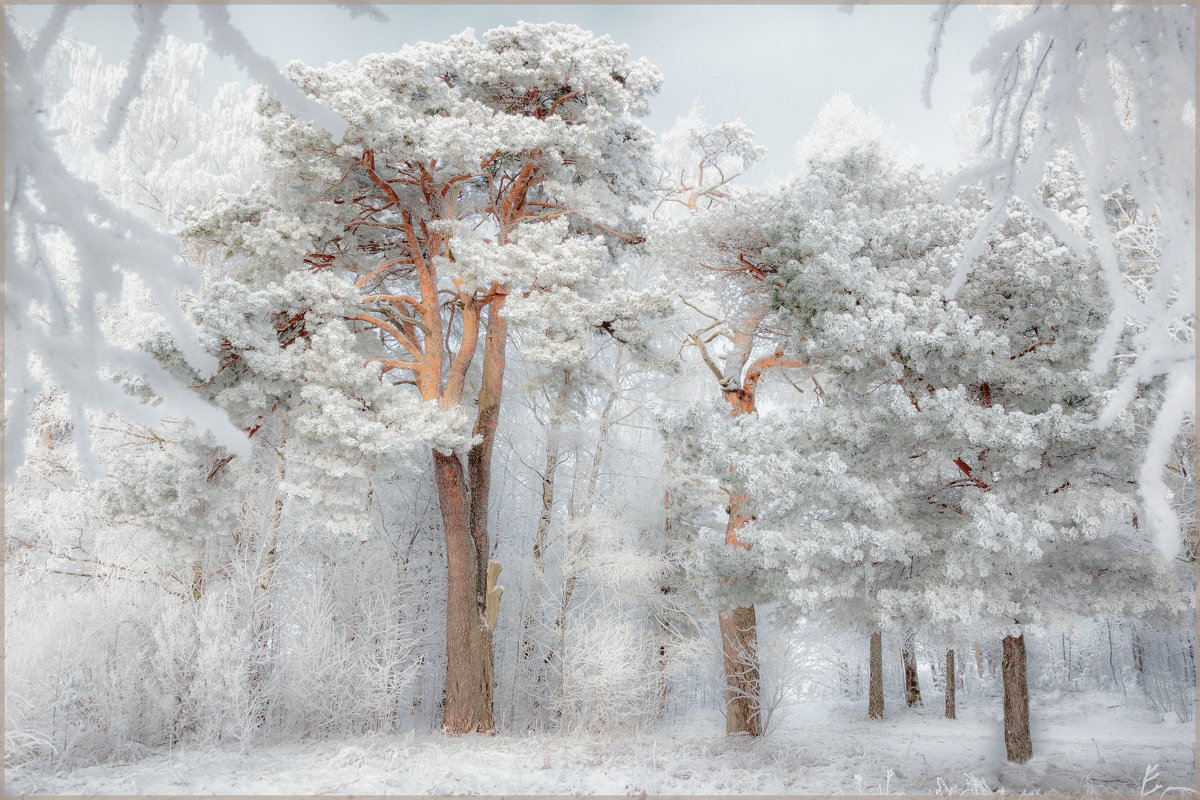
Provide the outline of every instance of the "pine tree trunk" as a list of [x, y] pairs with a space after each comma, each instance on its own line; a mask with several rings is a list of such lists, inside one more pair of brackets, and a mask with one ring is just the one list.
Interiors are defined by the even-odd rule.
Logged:
[[905, 632], [902, 655], [905, 683], [905, 699], [907, 707], [919, 707], [923, 705], [920, 690], [915, 653], [915, 638], [913, 632]]
[[[761, 735], [760, 702], [760, 687], [757, 650], [756, 613], [754, 607], [739, 606], [722, 611], [719, 617], [726, 684], [725, 697], [726, 735], [745, 734], [756, 737]], [[741, 549], [747, 546], [738, 539], [737, 534], [747, 520], [741, 513], [742, 497], [733, 497], [729, 505], [726, 538], [727, 544]]]
[[492, 658], [491, 633], [487, 627], [479, 589], [480, 579], [486, 587], [486, 563], [480, 563], [470, 528], [469, 500], [461, 462], [455, 454], [444, 454], [434, 450], [433, 454], [447, 553], [447, 643], [446, 688], [443, 727], [448, 734], [492, 730]]
[[1144, 662], [1144, 649], [1138, 633], [1135, 628], [1132, 632], [1132, 653], [1133, 661], [1137, 676], [1138, 686], [1145, 685]]
[[458, 455], [432, 451], [447, 553], [447, 665], [443, 729], [449, 733], [487, 732], [493, 730], [493, 658], [492, 631], [486, 619], [489, 544], [487, 526], [492, 454], [499, 416], [507, 334], [506, 324], [500, 314], [503, 298], [489, 305], [486, 340], [480, 387], [477, 397], [477, 414], [473, 432], [481, 440], [468, 451], [466, 472]]
[[1032, 757], [1032, 745], [1030, 731], [1025, 646], [1022, 636], [1006, 636], [1003, 640], [1002, 674], [1004, 690], [1004, 735], [1008, 761], [1016, 763], [1024, 763]]
[[[740, 606], [722, 611], [720, 618], [726, 685], [726, 735], [745, 734], [756, 737], [761, 735], [761, 697], [758, 664], [755, 608]], [[723, 397], [730, 405], [732, 418], [755, 413], [755, 394], [758, 381], [768, 362], [760, 359], [742, 376], [742, 370], [752, 350], [755, 332], [765, 313], [765, 306], [761, 306], [751, 314], [742, 330], [735, 333], [733, 350], [726, 356], [725, 380], [740, 378], [740, 388], [729, 388], [729, 383], [723, 382]], [[743, 508], [746, 498], [744, 493], [731, 492], [727, 512], [726, 544], [737, 549], [748, 549], [748, 545], [739, 538], [739, 532], [748, 520]]]
[[739, 607], [720, 614], [720, 628], [722, 637], [726, 686], [725, 692], [726, 728], [727, 735], [743, 733], [756, 737], [761, 735], [760, 702], [760, 688], [757, 653], [756, 616], [754, 607]]
[[873, 719], [882, 719], [884, 714], [883, 670], [882, 651], [882, 632], [876, 631], [871, 634], [870, 642], [869, 675], [869, 699], [868, 716]]
[[955, 703], [956, 697], [955, 662], [955, 651], [949, 648], [946, 652], [945, 689], [945, 717], [948, 719], [955, 719], [956, 715], [956, 710]]

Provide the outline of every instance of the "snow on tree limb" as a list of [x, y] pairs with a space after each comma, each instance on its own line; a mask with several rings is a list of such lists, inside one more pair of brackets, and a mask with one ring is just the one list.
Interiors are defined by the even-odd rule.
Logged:
[[215, 53], [233, 56], [253, 79], [262, 83], [292, 114], [302, 121], [313, 122], [328, 132], [335, 143], [340, 143], [347, 128], [347, 123], [340, 115], [301, 92], [271, 61], [256, 51], [242, 32], [232, 25], [227, 5], [199, 5], [197, 9], [208, 35], [210, 44]]
[[139, 22], [139, 32], [133, 46], [127, 71], [120, 92], [113, 101], [106, 127], [97, 138], [97, 143], [104, 151], [112, 146], [125, 121], [130, 101], [140, 93], [146, 64], [154, 48], [164, 34], [163, 15], [166, 5], [147, 4], [143, 6], [138, 6], [134, 13]]
[[958, 4], [955, 0], [947, 0], [933, 15], [930, 20], [936, 24], [936, 30], [928, 50], [928, 61], [923, 82], [921, 94], [924, 106], [928, 109], [932, 108], [932, 85], [938, 71], [941, 46], [944, 36], [946, 23]]
[[[139, 419], [158, 418], [166, 411], [188, 415], [232, 450], [243, 448], [244, 438], [225, 416], [182, 388], [146, 354], [110, 343], [100, 327], [99, 304], [121, 296], [124, 275], [138, 275], [159, 301], [161, 313], [189, 363], [200, 370], [215, 370], [216, 361], [195, 342], [191, 325], [172, 298], [173, 289], [194, 283], [196, 275], [179, 259], [176, 241], [103, 197], [96, 186], [75, 176], [56, 151], [45, 123], [43, 88], [27, 49], [10, 20], [6, 19], [6, 149], [5, 153], [6, 277], [5, 306], [6, 348], [11, 355], [6, 364], [6, 473], [11, 476], [22, 463], [32, 401], [48, 383], [70, 387], [76, 439], [83, 464], [94, 465], [83, 410], [89, 407], [120, 411]], [[117, 387], [108, 377], [131, 372], [147, 381], [166, 401], [161, 408], [152, 408]], [[47, 251], [50, 235], [63, 235], [75, 252], [78, 275], [74, 281], [54, 268]], [[73, 283], [77, 298], [70, 297], [67, 286]], [[48, 26], [42, 37], [54, 31], [57, 24]]]
[[[108, 340], [101, 325], [101, 311], [127, 295], [123, 281], [133, 275], [144, 285], [187, 363], [202, 373], [214, 372], [217, 361], [199, 345], [192, 325], [178, 305], [176, 291], [195, 285], [198, 275], [181, 259], [175, 238], [105, 197], [102, 189], [84, 177], [97, 178], [91, 163], [71, 164], [56, 146], [48, 111], [53, 105], [43, 73], [49, 57], [61, 43], [67, 20], [76, 6], [60, 5], [35, 35], [24, 34], [10, 17], [5, 18], [6, 109], [5, 198], [7, 277], [5, 299], [7, 349], [5, 421], [6, 473], [10, 476], [23, 462], [30, 412], [38, 394], [54, 383], [70, 388], [74, 432], [82, 463], [93, 465], [84, 408], [116, 411], [138, 419], [160, 418], [164, 414], [183, 416], [215, 436], [218, 443], [240, 454], [248, 446], [244, 435], [223, 413], [200, 399], [148, 355]], [[198, 8], [214, 50], [233, 55], [254, 79], [262, 82], [300, 117], [318, 123], [339, 140], [346, 123], [336, 114], [302, 94], [230, 24], [227, 7]], [[102, 111], [102, 128], [88, 143], [106, 152], [125, 136], [131, 108], [144, 99], [148, 66], [164, 34], [162, 5], [135, 9], [134, 19], [138, 29], [121, 84]], [[123, 374], [143, 381], [164, 402], [149, 407], [111, 381]], [[59, 251], [65, 246], [74, 254], [64, 261]], [[380, 12], [364, 7], [366, 13], [378, 18]]]

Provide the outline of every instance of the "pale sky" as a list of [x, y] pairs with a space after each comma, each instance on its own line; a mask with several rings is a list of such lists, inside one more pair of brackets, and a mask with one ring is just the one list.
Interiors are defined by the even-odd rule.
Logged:
[[[902, 150], [910, 147], [928, 167], [953, 168], [959, 160], [954, 121], [969, 105], [976, 78], [969, 74], [968, 63], [990, 34], [985, 8], [962, 6], [949, 19], [930, 111], [922, 106], [920, 94], [936, 5], [865, 5], [847, 13], [836, 5], [379, 5], [390, 20], [383, 23], [364, 14], [353, 16], [345, 7], [234, 4], [230, 15], [259, 51], [281, 66], [294, 59], [317, 65], [344, 60], [355, 62], [368, 53], [394, 50], [411, 41], [440, 41], [471, 26], [477, 33], [519, 21], [572, 23], [630, 46], [632, 58], [645, 57], [661, 70], [665, 79], [645, 123], [660, 134], [699, 100], [710, 123], [741, 118], [770, 153], [744, 177], [745, 183], [759, 185], [784, 176], [794, 167], [794, 144], [807, 132], [821, 106], [839, 90], [895, 127]], [[99, 46], [107, 59], [117, 62], [127, 54], [135, 34], [136, 6], [104, 5], [82, 8], [67, 23], [79, 38]], [[170, 6], [164, 16], [167, 31], [189, 41], [203, 41], [202, 29], [192, 6]], [[211, 57], [205, 82], [213, 88], [229, 80], [250, 83], [231, 61]], [[6, 6], [24, 27], [37, 27], [48, 17], [49, 8], [11, 5]]]

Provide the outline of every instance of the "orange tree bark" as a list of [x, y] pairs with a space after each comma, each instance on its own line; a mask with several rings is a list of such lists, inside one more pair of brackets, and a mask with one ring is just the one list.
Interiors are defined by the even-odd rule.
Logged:
[[[377, 164], [374, 151], [366, 149], [347, 169], [343, 182], [357, 181], [349, 200], [330, 189], [329, 200], [352, 206], [351, 217], [344, 227], [362, 237], [375, 236], [355, 251], [355, 260], [334, 241], [326, 251], [310, 254], [306, 261], [315, 270], [339, 264], [355, 271], [355, 284], [363, 293], [361, 312], [354, 319], [376, 332], [389, 356], [378, 359], [383, 372], [408, 373], [424, 401], [439, 403], [444, 408], [475, 405], [474, 436], [478, 439], [465, 455], [431, 450], [447, 554], [446, 687], [443, 727], [450, 734], [493, 730], [492, 692], [493, 662], [492, 633], [485, 617], [489, 536], [487, 527], [492, 453], [499, 418], [508, 328], [500, 312], [511, 287], [499, 283], [477, 286], [439, 276], [438, 262], [453, 259], [447, 236], [431, 223], [457, 219], [471, 210], [457, 206], [459, 187], [469, 174], [440, 175], [435, 161]], [[532, 151], [513, 180], [492, 180], [488, 207], [494, 210], [502, 227], [501, 246], [526, 215], [523, 197], [542, 178], [537, 165], [540, 152]], [[485, 330], [480, 388], [473, 398], [467, 390], [467, 376]], [[385, 223], [377, 221], [381, 208], [396, 208], [396, 217]], [[402, 203], [398, 189], [415, 199]], [[479, 164], [478, 174], [489, 175], [486, 164]]]
[[[723, 610], [719, 616], [725, 675], [725, 711], [727, 735], [744, 734], [756, 737], [762, 734], [760, 679], [759, 675], [756, 621], [756, 611], [752, 605]], [[756, 360], [739, 382], [737, 377], [750, 352], [756, 328], [761, 320], [761, 314], [752, 317], [745, 330], [736, 334], [734, 346], [739, 356], [732, 364], [735, 374], [731, 382], [727, 376], [722, 393], [730, 405], [732, 418], [754, 413], [757, 384], [764, 371], [771, 368], [801, 366], [798, 362], [783, 359], [782, 350], [777, 349], [773, 355]], [[750, 518], [744, 513], [745, 495], [736, 491], [730, 495], [726, 533], [726, 545], [747, 550], [749, 546], [739, 538], [739, 533]]]
[[447, 553], [447, 657], [446, 690], [443, 724], [445, 731], [457, 733], [493, 730], [493, 678], [494, 660], [491, 629], [485, 618], [488, 553], [487, 509], [490, 492], [490, 463], [499, 413], [505, 356], [506, 326], [499, 314], [502, 296], [489, 310], [482, 381], [477, 400], [478, 412], [473, 432], [483, 439], [469, 450], [465, 472], [459, 456], [432, 450]]

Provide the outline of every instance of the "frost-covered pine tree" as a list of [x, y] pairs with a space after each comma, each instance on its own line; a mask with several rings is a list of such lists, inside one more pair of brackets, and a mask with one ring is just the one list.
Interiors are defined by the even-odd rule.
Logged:
[[[865, 628], [918, 629], [968, 623], [985, 625], [1006, 638], [1010, 758], [1028, 759], [1028, 715], [1022, 716], [1021, 625], [1047, 625], [1106, 606], [1129, 613], [1179, 605], [1178, 588], [1134, 524], [1130, 428], [1099, 430], [1094, 423], [1115, 373], [1099, 380], [1088, 372], [1086, 354], [1103, 324], [1104, 289], [1100, 277], [1019, 206], [1009, 209], [1009, 226], [995, 234], [984, 257], [992, 283], [947, 302], [941, 293], [980, 214], [978, 197], [953, 205], [936, 202], [937, 181], [897, 164], [886, 148], [870, 137], [818, 146], [794, 182], [781, 191], [781, 217], [757, 223], [765, 243], [758, 266], [773, 282], [776, 314], [810, 369], [816, 403], [740, 420], [730, 429], [691, 419], [692, 457], [713, 473], [733, 469], [746, 476], [746, 491], [755, 519], [744, 533], [758, 566], [738, 573], [747, 595], [794, 604], [800, 614], [834, 610], [842, 621]], [[1076, 198], [1068, 180], [1047, 186], [1046, 202], [1067, 211]], [[853, 110], [834, 103], [824, 114], [844, 119], [827, 130], [856, 130]], [[1051, 287], [1064, 267], [1087, 277], [1056, 297]], [[733, 567], [714, 558], [713, 569], [723, 572]]]
[[[944, 191], [979, 183], [990, 204], [946, 289], [951, 298], [978, 275], [991, 232], [1003, 222], [1014, 197], [1081, 259], [1098, 261], [1107, 293], [1103, 331], [1089, 351], [1089, 367], [1097, 376], [1107, 374], [1117, 359], [1124, 362], [1120, 384], [1108, 398], [1100, 421], [1109, 425], [1153, 383], [1158, 405], [1137, 478], [1145, 521], [1156, 533], [1159, 547], [1169, 559], [1181, 551], [1190, 521], [1179, 518], [1169, 481], [1176, 439], [1194, 437], [1195, 374], [1195, 9], [1186, 5], [1051, 4], [999, 10], [994, 17], [995, 31], [971, 65], [986, 76], [986, 88], [976, 115], [976, 163], [956, 175]], [[1060, 149], [1070, 150], [1078, 167], [1080, 202], [1068, 215], [1041, 202], [1042, 182], [1052, 178]], [[1121, 259], [1122, 241], [1133, 226], [1150, 235], [1156, 255], [1150, 268]], [[940, 13], [924, 87], [928, 105], [945, 19], [955, 8], [949, 3]], [[1108, 213], [1106, 206], [1118, 193], [1124, 197], [1123, 214]], [[1075, 224], [1082, 213], [1087, 224]]]
[[[302, 89], [344, 117], [349, 126], [341, 141], [265, 101], [268, 183], [197, 223], [196, 233], [220, 240], [246, 269], [244, 282], [264, 287], [298, 281], [330, 281], [338, 339], [331, 354], [350, 370], [372, 369], [397, 409], [406, 408], [409, 428], [430, 444], [448, 560], [446, 730], [457, 732], [492, 729], [492, 634], [485, 611], [491, 459], [500, 407], [509, 324], [543, 332], [538, 346], [559, 358], [587, 348], [581, 332], [598, 327], [618, 339], [635, 335], [644, 301], [606, 281], [616, 251], [641, 239], [628, 210], [647, 196], [649, 132], [636, 120], [660, 80], [653, 66], [628, 60], [627, 49], [569, 25], [522, 25], [488, 31], [480, 42], [470, 31], [439, 44], [424, 43], [320, 70], [292, 64], [291, 77]], [[308, 324], [304, 315], [292, 323], [301, 336]]]
[[[757, 385], [765, 371], [793, 365], [766, 326], [771, 286], [756, 264], [764, 240], [757, 234], [754, 220], [772, 215], [771, 197], [738, 187], [733, 180], [765, 155], [765, 148], [754, 144], [751, 131], [739, 121], [711, 126], [695, 108], [664, 136], [660, 152], [659, 201], [653, 214], [661, 220], [655, 232], [658, 254], [689, 290], [683, 301], [695, 315], [686, 327], [693, 328], [679, 338], [685, 348], [693, 348], [711, 373], [728, 408], [725, 416], [735, 418], [755, 413]], [[719, 615], [725, 683], [726, 733], [756, 736], [762, 733], [761, 693], [757, 647], [757, 618], [753, 603], [722, 603]], [[743, 506], [745, 499], [741, 476], [729, 470], [723, 476], [712, 476], [726, 493], [725, 545], [737, 551], [747, 548], [739, 533], [751, 516]]]

